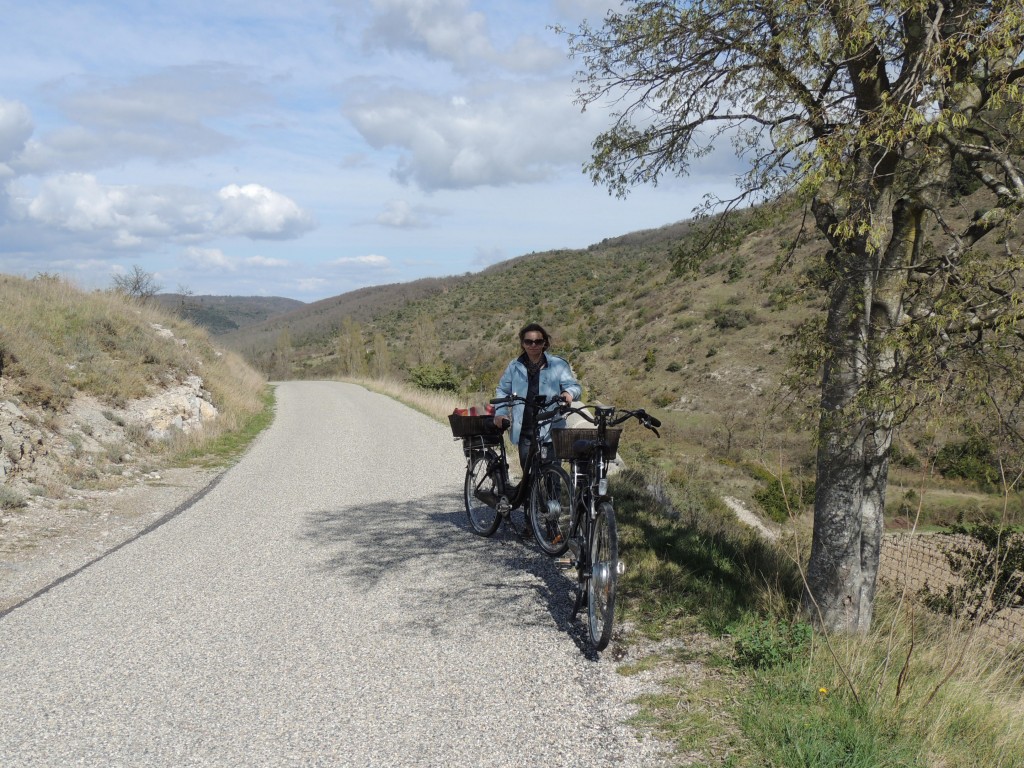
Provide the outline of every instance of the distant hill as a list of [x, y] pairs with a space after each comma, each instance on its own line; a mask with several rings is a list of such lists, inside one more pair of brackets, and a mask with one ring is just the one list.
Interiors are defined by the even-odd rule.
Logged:
[[167, 293], [155, 295], [154, 299], [161, 307], [208, 330], [211, 334], [219, 335], [257, 324], [305, 306], [303, 302], [289, 298], [253, 296], [246, 297], [205, 295], [201, 296]]
[[463, 279], [458, 277], [445, 278], [426, 278], [406, 283], [369, 287], [312, 303], [289, 307], [286, 311], [260, 322], [246, 324], [224, 332], [221, 342], [255, 359], [275, 348], [282, 331], [287, 331], [291, 344], [307, 350], [311, 354], [318, 354], [337, 333], [347, 316], [360, 323], [371, 323], [373, 319], [449, 290]]

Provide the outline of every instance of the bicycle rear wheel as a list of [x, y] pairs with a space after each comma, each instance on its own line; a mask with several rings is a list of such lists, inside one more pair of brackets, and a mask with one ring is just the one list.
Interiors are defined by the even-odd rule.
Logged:
[[587, 582], [588, 629], [591, 641], [596, 650], [600, 651], [607, 647], [611, 637], [614, 614], [616, 588], [619, 568], [616, 526], [614, 512], [611, 504], [603, 501], [598, 506], [591, 533], [590, 548], [591, 575]]
[[470, 525], [474, 532], [482, 536], [492, 536], [502, 520], [496, 507], [497, 501], [501, 495], [501, 481], [495, 469], [500, 461], [494, 452], [474, 451], [468, 460], [464, 486], [464, 503]]
[[540, 549], [550, 556], [562, 555], [568, 547], [572, 508], [572, 482], [568, 474], [557, 464], [543, 466], [533, 485], [530, 500], [530, 517], [535, 538]]

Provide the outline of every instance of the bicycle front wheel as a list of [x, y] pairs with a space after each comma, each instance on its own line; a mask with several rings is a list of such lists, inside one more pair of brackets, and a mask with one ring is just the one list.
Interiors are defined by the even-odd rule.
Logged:
[[464, 486], [464, 503], [470, 525], [474, 532], [482, 536], [492, 536], [502, 520], [496, 507], [497, 501], [500, 496], [500, 480], [493, 471], [496, 457], [480, 452], [473, 452], [467, 463], [467, 467]]
[[591, 573], [587, 585], [588, 625], [591, 642], [596, 650], [600, 651], [607, 647], [611, 637], [614, 614], [616, 588], [619, 567], [616, 526], [614, 512], [611, 504], [603, 501], [598, 507], [591, 531], [590, 550]]
[[568, 549], [572, 507], [572, 482], [568, 474], [556, 463], [543, 466], [533, 485], [530, 500], [530, 517], [535, 538], [540, 549], [550, 556], [557, 556], [562, 554]]

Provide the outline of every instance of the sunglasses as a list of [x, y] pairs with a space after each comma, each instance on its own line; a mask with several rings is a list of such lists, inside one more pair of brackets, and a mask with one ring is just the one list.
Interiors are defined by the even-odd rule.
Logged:
[[522, 344], [528, 346], [536, 346], [543, 345], [547, 342], [543, 339], [523, 339]]

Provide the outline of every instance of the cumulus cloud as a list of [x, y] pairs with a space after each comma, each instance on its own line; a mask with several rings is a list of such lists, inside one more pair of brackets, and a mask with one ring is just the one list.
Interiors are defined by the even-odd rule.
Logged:
[[388, 202], [387, 206], [376, 218], [376, 223], [386, 227], [398, 229], [410, 229], [425, 228], [430, 226], [432, 218], [443, 215], [443, 211], [439, 209], [421, 205], [414, 205], [404, 200], [393, 200]]
[[258, 184], [247, 184], [243, 186], [233, 184], [222, 188], [218, 195], [222, 207], [213, 225], [221, 234], [240, 235], [256, 239], [292, 239], [313, 228], [315, 224], [311, 216], [300, 208], [293, 200]]
[[278, 268], [288, 266], [289, 261], [261, 256], [243, 257], [233, 257], [226, 254], [220, 248], [205, 248], [193, 246], [185, 249], [182, 255], [183, 260], [191, 269], [209, 272], [236, 272], [243, 268]]
[[448, 97], [395, 88], [354, 94], [344, 113], [369, 144], [377, 149], [397, 146], [403, 153], [393, 173], [401, 182], [413, 182], [425, 190], [470, 188], [483, 185], [500, 186], [508, 184], [541, 181], [559, 170], [578, 166], [588, 154], [590, 140], [596, 131], [571, 103], [563, 81], [540, 83], [507, 84], [502, 88], [478, 86]]
[[163, 239], [182, 242], [195, 242], [223, 236], [242, 236], [254, 239], [285, 239], [299, 237], [314, 225], [312, 217], [288, 197], [256, 184], [226, 186], [215, 196], [180, 187], [151, 188], [102, 184], [91, 174], [71, 173], [44, 179], [33, 194], [23, 190], [17, 197], [16, 215], [23, 220], [73, 233], [103, 238], [115, 247], [136, 246], [148, 240]]
[[391, 51], [408, 51], [450, 64], [458, 72], [477, 72], [483, 66], [489, 65], [512, 71], [529, 72], [543, 71], [564, 63], [564, 53], [534, 36], [521, 36], [507, 46], [498, 47], [484, 14], [470, 10], [469, 0], [370, 0], [347, 0], [341, 4], [350, 14], [369, 13], [370, 17], [363, 33], [363, 47], [369, 50], [380, 48]]
[[205, 271], [235, 271], [237, 267], [237, 262], [226, 255], [221, 249], [209, 248], [190, 247], [184, 250], [183, 257], [184, 261], [193, 269]]

